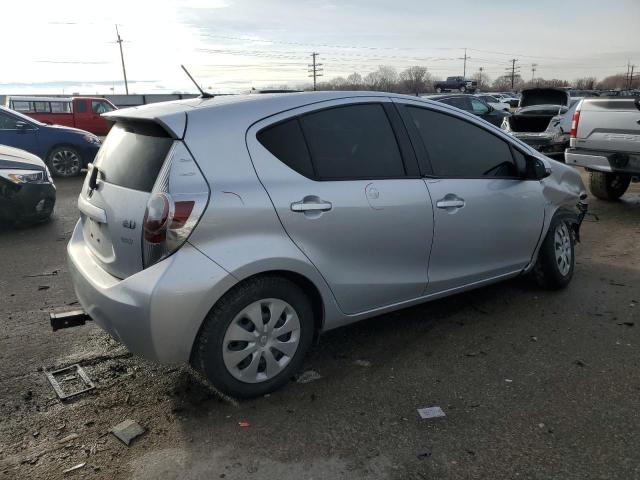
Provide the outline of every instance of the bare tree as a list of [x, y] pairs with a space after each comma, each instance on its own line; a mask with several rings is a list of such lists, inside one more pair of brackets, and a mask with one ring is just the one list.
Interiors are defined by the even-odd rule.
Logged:
[[490, 87], [491, 83], [491, 79], [490, 79], [489, 75], [482, 71], [478, 71], [474, 76], [477, 82], [477, 88], [482, 91], [486, 91]]
[[430, 82], [430, 75], [428, 72], [426, 67], [418, 66], [411, 66], [401, 72], [399, 76], [402, 86], [405, 91], [416, 95], [417, 96], [421, 93], [426, 91], [427, 82]]
[[352, 90], [358, 90], [362, 88], [363, 86], [363, 79], [362, 77], [359, 73], [355, 72], [347, 76], [346, 80], [348, 88]]
[[520, 75], [515, 75], [513, 81], [513, 88], [512, 85], [512, 80], [511, 75], [504, 75], [495, 79], [492, 84], [492, 88], [499, 91], [514, 90], [521, 90], [524, 85], [524, 81]]
[[368, 74], [364, 78], [364, 85], [371, 90], [384, 91], [392, 91], [396, 85], [398, 78], [398, 74], [394, 67], [388, 66], [379, 66], [377, 70]]

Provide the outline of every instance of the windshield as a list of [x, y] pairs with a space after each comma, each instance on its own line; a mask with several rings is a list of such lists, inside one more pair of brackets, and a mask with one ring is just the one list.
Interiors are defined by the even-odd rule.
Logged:
[[4, 107], [0, 107], [0, 110], [4, 111], [29, 123], [41, 126], [45, 126], [45, 124], [36, 120], [33, 118], [16, 111]]

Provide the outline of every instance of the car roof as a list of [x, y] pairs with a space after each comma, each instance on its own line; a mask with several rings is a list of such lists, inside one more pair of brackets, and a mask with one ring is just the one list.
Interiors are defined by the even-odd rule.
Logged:
[[163, 125], [178, 138], [182, 138], [186, 129], [186, 113], [190, 112], [231, 108], [245, 110], [248, 116], [252, 117], [254, 121], [277, 113], [321, 102], [333, 100], [364, 97], [375, 98], [405, 98], [409, 100], [428, 102], [431, 100], [419, 97], [383, 92], [361, 91], [324, 91], [322, 92], [305, 92], [287, 93], [232, 95], [218, 96], [211, 98], [196, 98], [151, 104], [135, 107], [121, 109], [106, 113], [101, 116], [114, 120], [153, 120]]

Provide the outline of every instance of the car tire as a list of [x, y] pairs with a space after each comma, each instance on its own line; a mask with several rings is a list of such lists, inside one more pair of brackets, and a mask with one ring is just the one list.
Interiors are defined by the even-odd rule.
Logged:
[[442, 88], [438, 87], [435, 89], [436, 93], [442, 93], [443, 89], [442, 91]]
[[[216, 389], [224, 394], [237, 398], [252, 398], [272, 392], [287, 383], [301, 367], [305, 355], [311, 346], [314, 335], [314, 316], [310, 301], [301, 288], [290, 280], [277, 276], [260, 276], [248, 280], [236, 286], [222, 297], [207, 315], [194, 345], [191, 362], [194, 368], [202, 373]], [[291, 333], [276, 336], [278, 331], [292, 329]], [[283, 313], [277, 318], [271, 314], [284, 308]], [[262, 326], [256, 326], [255, 320], [264, 322]], [[295, 350], [290, 349], [297, 343]], [[271, 327], [271, 333], [266, 332]]]
[[61, 145], [52, 149], [47, 158], [47, 165], [53, 176], [62, 178], [69, 177], [74, 177], [80, 175], [83, 163], [81, 155], [75, 148], [65, 145]]
[[540, 248], [537, 260], [533, 269], [533, 274], [536, 281], [540, 287], [550, 290], [556, 290], [565, 288], [570, 282], [573, 274], [575, 264], [574, 245], [574, 238], [571, 231], [572, 227], [566, 220], [556, 215], [552, 220], [547, 233]]
[[467, 90], [465, 86], [461, 86], [459, 90], [460, 90], [461, 93], [466, 93]]
[[602, 200], [617, 200], [625, 193], [629, 186], [631, 180], [631, 176], [614, 173], [601, 172], [597, 171], [590, 171], [590, 190], [593, 195]]

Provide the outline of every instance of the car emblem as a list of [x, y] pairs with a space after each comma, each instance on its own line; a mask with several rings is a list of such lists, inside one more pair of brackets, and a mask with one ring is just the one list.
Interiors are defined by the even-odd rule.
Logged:
[[133, 220], [124, 220], [122, 223], [123, 228], [134, 229], [136, 228], [136, 222]]

